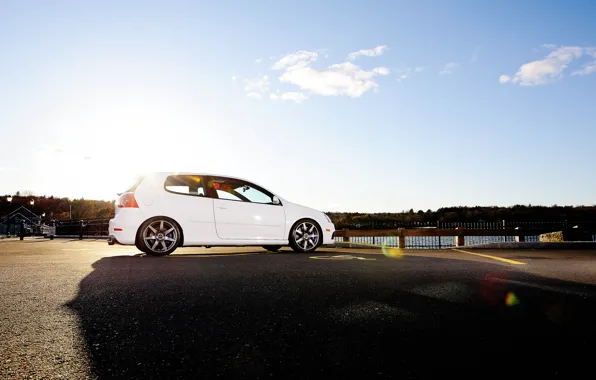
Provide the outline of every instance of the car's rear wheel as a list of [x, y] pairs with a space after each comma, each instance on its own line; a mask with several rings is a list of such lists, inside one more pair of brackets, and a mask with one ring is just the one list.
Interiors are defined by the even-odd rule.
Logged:
[[271, 252], [278, 252], [279, 250], [282, 246], [278, 245], [269, 245], [267, 246], [263, 246], [263, 248]]
[[143, 252], [152, 256], [166, 256], [173, 252], [178, 246], [180, 242], [181, 232], [177, 224], [171, 219], [164, 217], [157, 217], [147, 221], [141, 226], [137, 240], [137, 247]]
[[309, 219], [304, 219], [298, 221], [292, 228], [289, 239], [290, 245], [295, 252], [299, 252], [306, 253], [315, 251], [318, 246], [320, 245], [322, 236], [321, 230], [317, 223]]

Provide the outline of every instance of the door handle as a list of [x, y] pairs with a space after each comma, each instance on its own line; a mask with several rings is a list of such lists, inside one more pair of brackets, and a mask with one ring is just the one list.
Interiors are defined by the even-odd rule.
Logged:
[[219, 209], [223, 209], [224, 210], [228, 208], [226, 207], [218, 206]]

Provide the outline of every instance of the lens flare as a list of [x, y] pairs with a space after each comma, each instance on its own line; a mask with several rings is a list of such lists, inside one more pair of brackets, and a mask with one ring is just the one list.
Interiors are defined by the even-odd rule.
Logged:
[[395, 248], [398, 244], [397, 238], [393, 237], [389, 237], [385, 239], [384, 239], [383, 243], [381, 247], [382, 252], [386, 257], [393, 258], [400, 258], [404, 256], [403, 250], [399, 248]]
[[518, 305], [520, 302], [517, 296], [512, 292], [508, 292], [505, 299], [505, 304], [510, 307], [513, 306]]
[[494, 306], [500, 305], [503, 301], [503, 294], [507, 294], [507, 290], [505, 288], [505, 283], [508, 277], [507, 272], [496, 272], [485, 275], [481, 283], [481, 293], [484, 299], [489, 305]]
[[394, 248], [388, 247], [383, 246], [382, 249], [383, 254], [387, 257], [392, 258], [400, 258], [404, 255], [402, 250], [398, 248]]

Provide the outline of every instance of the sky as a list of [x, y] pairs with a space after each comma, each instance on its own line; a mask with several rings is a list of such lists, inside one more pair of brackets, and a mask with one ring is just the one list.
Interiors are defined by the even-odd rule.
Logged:
[[208, 172], [249, 179], [293, 202], [328, 211], [393, 212], [461, 205], [596, 205], [596, 8], [594, 1], [178, 1], [0, 1], [0, 195], [29, 190], [36, 194], [110, 200], [134, 181], [136, 174], [154, 171]]

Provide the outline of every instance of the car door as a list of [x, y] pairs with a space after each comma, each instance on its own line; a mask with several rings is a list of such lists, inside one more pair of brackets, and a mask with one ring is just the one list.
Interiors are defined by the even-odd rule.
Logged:
[[218, 241], [215, 231], [213, 211], [213, 199], [207, 196], [206, 191], [206, 187], [204, 178], [198, 175], [177, 175], [169, 175], [164, 182], [164, 197], [161, 202], [156, 202], [151, 212], [155, 215], [164, 215], [172, 218], [180, 224], [184, 232], [184, 238], [185, 244], [191, 245], [200, 243], [206, 241]]
[[213, 207], [217, 234], [219, 238], [229, 240], [279, 240], [284, 239], [285, 217], [284, 207], [280, 204], [273, 204], [273, 194], [258, 186], [248, 182], [236, 179], [224, 177], [212, 177], [209, 183], [210, 193], [214, 200]]

